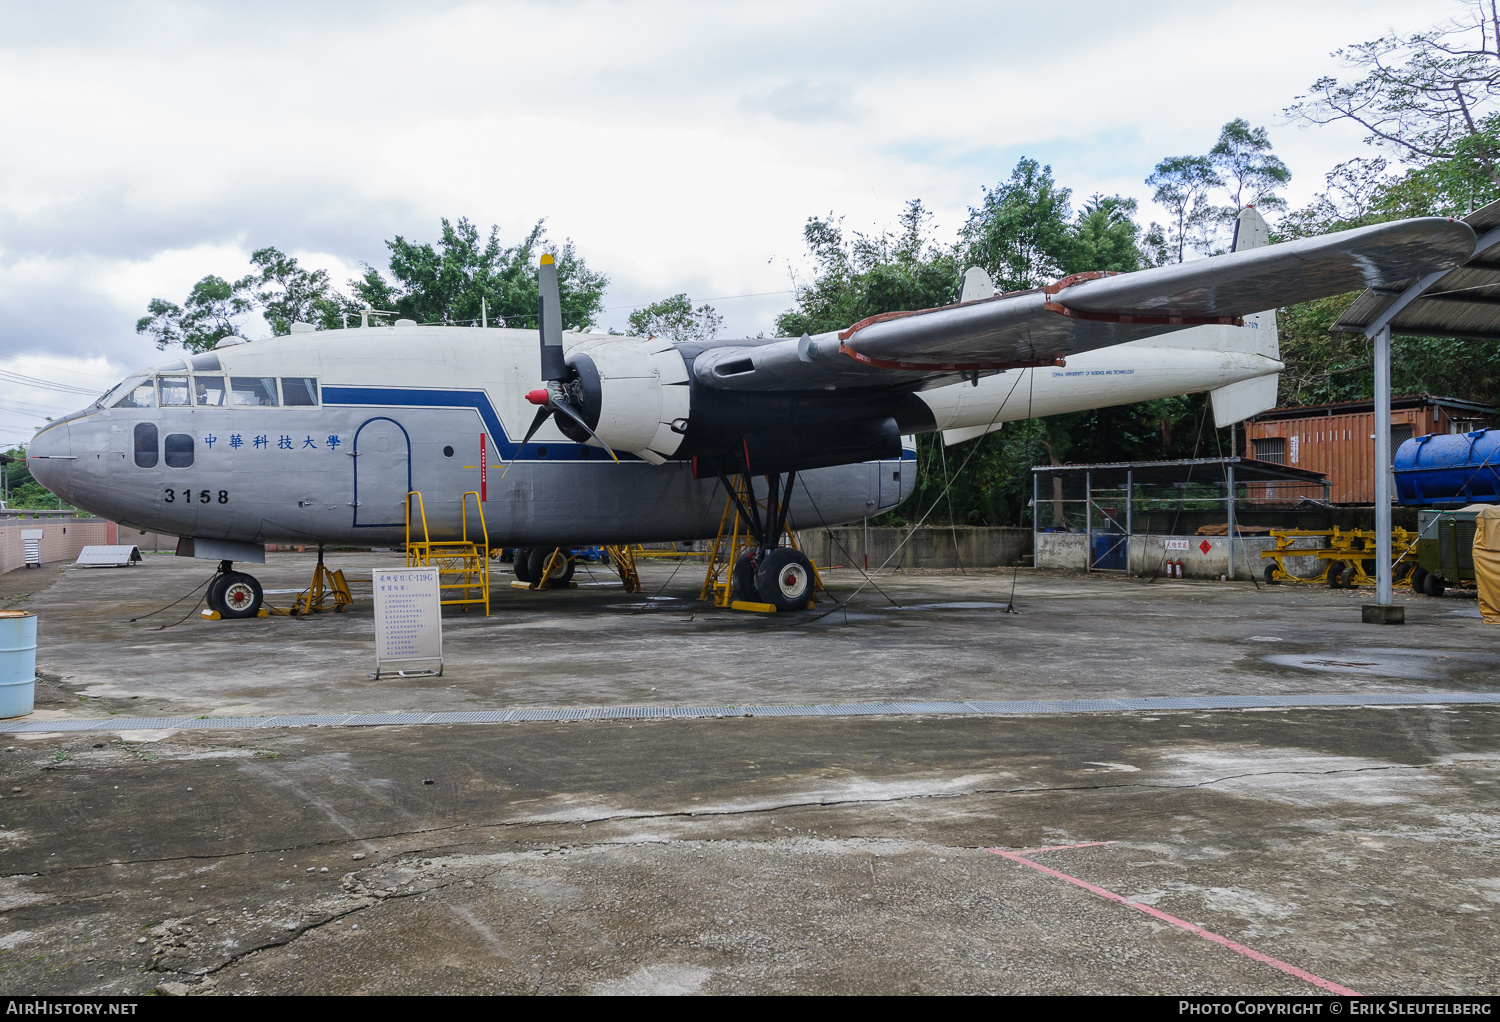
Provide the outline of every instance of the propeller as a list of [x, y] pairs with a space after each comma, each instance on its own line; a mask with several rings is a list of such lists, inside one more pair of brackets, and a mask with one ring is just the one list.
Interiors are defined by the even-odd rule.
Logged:
[[550, 415], [560, 414], [575, 422], [605, 449], [616, 464], [621, 463], [612, 448], [600, 438], [568, 400], [566, 384], [577, 373], [565, 362], [562, 341], [560, 299], [555, 259], [549, 252], [540, 258], [538, 312], [541, 349], [541, 376], [548, 386], [528, 392], [525, 399], [539, 408], [521, 443], [501, 474], [501, 479]]

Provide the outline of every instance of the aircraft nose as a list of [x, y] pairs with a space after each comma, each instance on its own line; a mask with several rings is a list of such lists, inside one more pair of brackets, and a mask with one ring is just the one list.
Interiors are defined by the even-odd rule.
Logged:
[[33, 478], [52, 493], [68, 500], [68, 495], [65, 491], [74, 460], [68, 423], [63, 422], [52, 425], [34, 437], [27, 447], [26, 465]]

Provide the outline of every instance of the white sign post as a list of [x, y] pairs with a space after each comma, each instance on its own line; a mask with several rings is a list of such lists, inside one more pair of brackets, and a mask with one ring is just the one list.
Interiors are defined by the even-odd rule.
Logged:
[[386, 664], [410, 662], [436, 662], [437, 667], [410, 671], [397, 669], [390, 671], [399, 677], [441, 676], [443, 670], [441, 612], [437, 568], [373, 569], [376, 649], [376, 672], [371, 676], [378, 679]]

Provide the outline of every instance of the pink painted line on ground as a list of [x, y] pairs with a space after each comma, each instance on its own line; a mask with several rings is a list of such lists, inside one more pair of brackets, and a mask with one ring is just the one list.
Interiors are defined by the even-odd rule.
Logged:
[[1338, 995], [1349, 996], [1362, 996], [1358, 992], [1312, 974], [1297, 967], [1269, 956], [1191, 923], [1144, 904], [1133, 902], [1118, 894], [1025, 858], [1026, 855], [1039, 852], [1096, 846], [1114, 842], [1091, 842], [1078, 844], [1011, 852], [993, 848], [987, 850], [998, 856], [1017, 862], [1074, 885], [1101, 897], [1127, 906], [1272, 967]]

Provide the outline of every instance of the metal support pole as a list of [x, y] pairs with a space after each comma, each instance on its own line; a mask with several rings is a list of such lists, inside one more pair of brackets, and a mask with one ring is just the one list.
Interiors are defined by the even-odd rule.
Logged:
[[1128, 576], [1130, 568], [1129, 560], [1133, 536], [1133, 470], [1127, 469], [1126, 504], [1126, 527], [1125, 550], [1126, 571]]
[[1227, 466], [1227, 545], [1229, 562], [1227, 576], [1232, 581], [1235, 577], [1235, 501], [1236, 491], [1235, 486], [1234, 467], [1232, 463]]
[[1085, 470], [1085, 505], [1086, 539], [1085, 557], [1086, 571], [1092, 571], [1092, 505], [1091, 470]]
[[1381, 606], [1390, 606], [1392, 602], [1391, 497], [1390, 487], [1392, 466], [1391, 439], [1390, 350], [1390, 328], [1386, 325], [1374, 335], [1374, 347], [1375, 518], [1377, 582], [1376, 603]]
[[1039, 474], [1033, 469], [1033, 496], [1032, 507], [1033, 529], [1033, 562], [1035, 566], [1035, 556], [1037, 549], [1037, 539], [1039, 531]]

